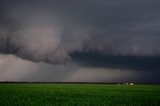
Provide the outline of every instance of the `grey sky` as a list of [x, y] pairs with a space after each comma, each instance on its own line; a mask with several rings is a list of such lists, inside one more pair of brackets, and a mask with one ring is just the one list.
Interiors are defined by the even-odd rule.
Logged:
[[[20, 81], [25, 80], [30, 81], [34, 80], [49, 81], [104, 81], [108, 82], [125, 81], [150, 82], [160, 82], [160, 78], [158, 78], [159, 71], [160, 39], [160, 18], [159, 9], [160, 1], [156, 0], [136, 0], [132, 1], [128, 0], [84, 0], [68, 0], [70, 1], [62, 0], [0, 0], [0, 54], [2, 58], [0, 73], [1, 75], [0, 80], [18, 80], [13, 78], [18, 77]], [[23, 60], [24, 64], [15, 71], [13, 68], [14, 76], [11, 75], [11, 67], [16, 67], [20, 63], [18, 62]], [[5, 58], [16, 62], [14, 66], [8, 63], [10, 61], [5, 61]], [[86, 70], [94, 70], [92, 75], [85, 77], [88, 71]], [[78, 73], [79, 78], [73, 77], [73, 73]], [[108, 73], [111, 73], [112, 80], [108, 77]], [[117, 56], [124, 56], [124, 58], [117, 58]], [[112, 61], [107, 61], [108, 57], [110, 57]], [[32, 68], [27, 64], [32, 64], [34, 68]], [[135, 57], [139, 59], [136, 60], [132, 59]], [[78, 57], [84, 55], [82, 59]], [[23, 76], [29, 76], [21, 78], [23, 72]], [[87, 58], [88, 55], [93, 57]], [[111, 68], [107, 64], [112, 65]], [[147, 63], [145, 61], [147, 57]], [[35, 70], [38, 70], [37, 74]], [[102, 71], [96, 71], [98, 70], [104, 70]], [[65, 80], [64, 77], [68, 77]], [[118, 63], [120, 60], [121, 64]], [[4, 72], [8, 74], [3, 74]], [[102, 79], [102, 75], [104, 75]], [[118, 71], [111, 71], [116, 70]]]

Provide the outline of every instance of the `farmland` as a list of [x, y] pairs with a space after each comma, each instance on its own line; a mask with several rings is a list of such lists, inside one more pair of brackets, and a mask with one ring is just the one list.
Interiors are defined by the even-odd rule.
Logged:
[[44, 83], [1, 83], [0, 86], [0, 106], [54, 106], [105, 106], [107, 105], [112, 106], [116, 105], [121, 106], [159, 106], [160, 104], [160, 85], [136, 85], [130, 86], [131, 85], [102, 84], [66, 84]]

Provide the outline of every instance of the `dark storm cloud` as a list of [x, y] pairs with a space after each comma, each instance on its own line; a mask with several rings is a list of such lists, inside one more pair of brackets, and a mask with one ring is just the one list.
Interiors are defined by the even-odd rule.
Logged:
[[[160, 13], [159, 15], [160, 6], [159, 8], [160, 1], [156, 0], [153, 1], [149, 0], [136, 0], [132, 1], [128, 0], [115, 1], [111, 0], [80, 0], [82, 1], [74, 0], [67, 1], [51, 0], [29, 0], [31, 1], [23, 0], [1, 0], [1, 6], [0, 31], [1, 34], [0, 39], [0, 52], [6, 54], [14, 54], [24, 59], [28, 59], [37, 62], [48, 62], [54, 64], [64, 63], [68, 60], [72, 60], [73, 57], [69, 55], [75, 52], [83, 53], [87, 52], [98, 51], [103, 54], [111, 54], [117, 56], [111, 58], [116, 58], [121, 59], [121, 57], [127, 58], [131, 59], [135, 57], [125, 57], [125, 56], [129, 55], [147, 57], [148, 56], [159, 56], [160, 52], [160, 30], [159, 32], [160, 24]], [[116, 65], [124, 65], [115, 62]], [[141, 61], [145, 61], [141, 57], [140, 57]], [[134, 65], [126, 64], [130, 67]], [[144, 66], [145, 62], [141, 65]], [[106, 58], [105, 63], [108, 58], [103, 57]]]
[[[111, 0], [68, 0], [70, 1], [62, 0], [1, 0], [0, 3], [0, 53], [7, 54], [13, 54], [23, 59], [27, 59], [36, 62], [48, 62], [54, 64], [65, 63], [70, 61], [67, 60], [75, 61], [84, 66], [91, 67], [99, 67], [103, 68], [107, 67], [114, 68], [121, 68], [137, 70], [153, 70], [157, 71], [160, 69], [159, 65], [160, 45], [160, 16], [159, 12], [160, 8], [160, 1], [156, 0], [136, 0], [132, 1], [128, 0], [115, 1]], [[94, 54], [93, 51], [97, 51], [101, 54]], [[75, 52], [80, 53], [75, 55]]]
[[83, 53], [75, 52], [71, 54], [70, 55], [74, 61], [78, 62], [85, 67], [95, 67], [117, 69], [125, 70], [127, 69], [143, 71], [150, 71], [154, 72], [155, 71], [159, 71], [160, 69], [160, 57], [158, 56], [137, 56], [131, 55], [123, 56], [119, 55], [105, 54], [98, 52], [89, 52]]

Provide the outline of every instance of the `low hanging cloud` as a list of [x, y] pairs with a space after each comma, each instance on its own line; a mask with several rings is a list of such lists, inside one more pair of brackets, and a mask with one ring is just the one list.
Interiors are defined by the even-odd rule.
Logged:
[[119, 2], [113, 1], [107, 0], [109, 1], [89, 1], [91, 0], [85, 1], [72, 2], [47, 1], [39, 1], [35, 0], [31, 1], [5, 1], [1, 0], [1, 9], [2, 13], [0, 31], [1, 35], [0, 40], [1, 41], [0, 50], [1, 53], [9, 53], [14, 54], [24, 59], [28, 59], [37, 62], [45, 61], [54, 64], [63, 63], [71, 58], [69, 55], [73, 52], [78, 51], [82, 52], [91, 51], [99, 51], [105, 54], [108, 53], [118, 55], [160, 55], [159, 43], [160, 45], [159, 26], [159, 22], [158, 7], [159, 2], [157, 1], [152, 2], [148, 0], [144, 2], [145, 1], [135, 1], [130, 2], [126, 0]]
[[[55, 0], [32, 0], [28, 1], [24, 0], [0, 0], [0, 54], [7, 58], [9, 58], [3, 55], [11, 55], [22, 59], [22, 61], [29, 61], [33, 64], [42, 64], [46, 67], [52, 67], [47, 63], [51, 63], [54, 67], [58, 66], [65, 68], [67, 66], [69, 70], [72, 70], [73, 64], [76, 65], [76, 70], [79, 70], [91, 68], [96, 68], [95, 74], [98, 69], [102, 69], [109, 68], [109, 70], [117, 69], [120, 70], [140, 70], [150, 72], [156, 72], [160, 69], [159, 65], [160, 47], [160, 21], [159, 8], [160, 1], [156, 0], [153, 1], [149, 0], [136, 0], [132, 1], [126, 0], [119, 1], [107, 0], [80, 0], [82, 1], [74, 0], [69, 1], [61, 0], [63, 1]], [[43, 70], [52, 70], [47, 68]], [[85, 74], [84, 70], [81, 72]], [[36, 67], [41, 67], [40, 65]]]
[[[70, 53], [74, 51], [77, 51], [82, 50], [84, 44], [83, 43], [89, 38], [88, 36], [89, 30], [85, 28], [80, 27], [73, 24], [71, 24], [71, 26], [66, 25], [67, 23], [66, 21], [62, 22], [62, 25], [58, 23], [63, 20], [61, 19], [62, 20], [56, 19], [55, 18], [52, 9], [54, 10], [51, 6], [50, 9], [49, 9], [42, 5], [43, 2], [40, 3], [41, 6], [36, 6], [36, 1], [31, 2], [32, 4], [31, 3], [32, 8], [28, 7], [30, 4], [26, 4], [21, 2], [13, 2], [11, 1], [6, 3], [9, 4], [5, 7], [9, 6], [5, 12], [5, 13], [1, 15], [4, 16], [5, 21], [2, 19], [1, 21], [3, 22], [0, 28], [1, 29], [0, 46], [0, 52], [6, 54], [15, 54], [16, 56], [36, 62], [42, 62], [40, 61], [48, 62], [53, 64], [64, 63], [68, 60], [70, 59], [69, 54]], [[10, 23], [16, 25], [14, 24], [19, 23], [15, 26], [11, 26], [10, 27]], [[19, 6], [24, 5], [24, 9], [23, 7], [17, 7], [17, 4]], [[13, 20], [16, 23], [13, 23], [8, 21]], [[42, 7], [42, 10], [44, 7], [44, 11], [40, 11]], [[10, 17], [6, 18], [6, 16], [7, 15]], [[9, 3], [13, 3], [13, 5], [11, 4]]]

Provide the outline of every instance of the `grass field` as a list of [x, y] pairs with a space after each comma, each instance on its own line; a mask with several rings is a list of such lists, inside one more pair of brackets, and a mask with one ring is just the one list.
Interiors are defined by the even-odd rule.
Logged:
[[106, 105], [113, 106], [160, 106], [160, 85], [132, 85], [134, 86], [126, 85], [119, 85], [97, 84], [62, 84], [40, 83], [25, 83], [27, 84], [11, 83], [6, 84], [2, 83], [4, 84], [0, 84], [0, 106], [108, 106]]

